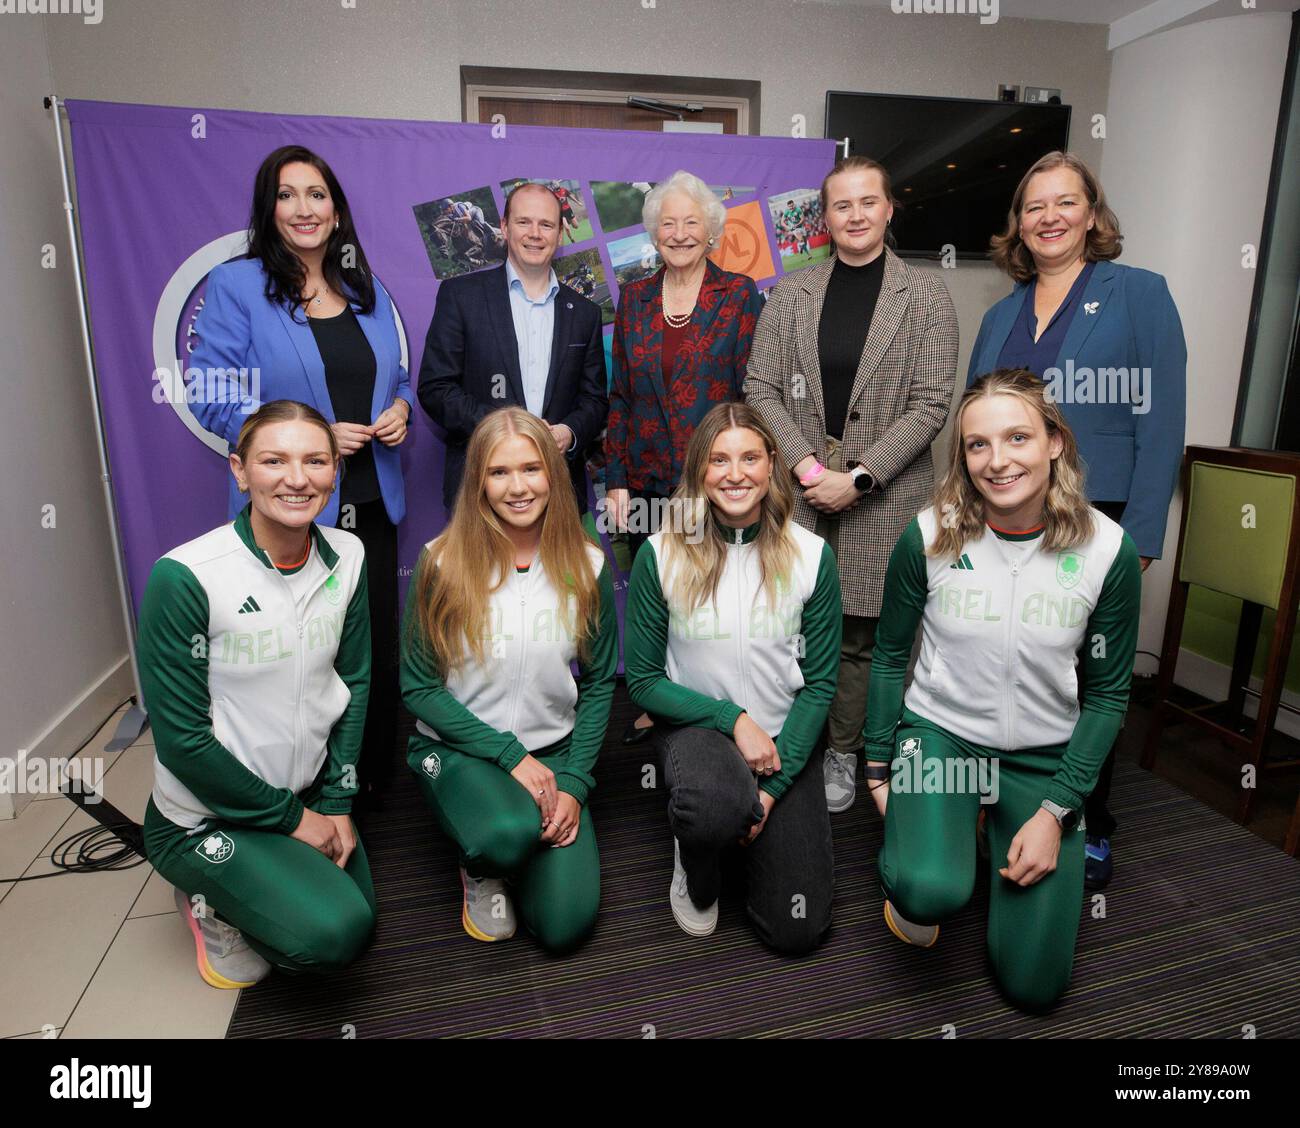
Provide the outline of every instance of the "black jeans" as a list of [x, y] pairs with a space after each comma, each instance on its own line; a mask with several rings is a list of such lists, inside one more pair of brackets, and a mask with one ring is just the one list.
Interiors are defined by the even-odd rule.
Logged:
[[721, 890], [723, 852], [743, 849], [747, 880], [747, 912], [761, 941], [782, 954], [799, 955], [813, 950], [830, 929], [834, 884], [833, 846], [820, 760], [812, 756], [792, 787], [775, 805], [761, 834], [747, 847], [736, 844], [763, 815], [756, 781], [734, 741], [716, 730], [697, 727], [667, 728], [658, 741], [669, 796], [669, 825], [679, 844], [690, 896], [698, 908], [715, 903]]

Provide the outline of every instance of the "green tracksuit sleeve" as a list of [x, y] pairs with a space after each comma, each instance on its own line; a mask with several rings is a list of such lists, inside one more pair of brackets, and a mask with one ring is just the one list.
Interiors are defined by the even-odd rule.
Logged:
[[803, 641], [803, 654], [798, 661], [805, 684], [797, 693], [775, 742], [781, 765], [779, 772], [762, 780], [758, 786], [778, 799], [783, 796], [803, 769], [824, 725], [837, 685], [843, 624], [840, 581], [835, 556], [829, 545], [824, 544], [814, 589], [803, 609], [800, 631]]
[[363, 562], [356, 588], [348, 606], [334, 664], [335, 670], [348, 688], [351, 695], [348, 706], [331, 731], [327, 743], [328, 755], [320, 802], [316, 809], [323, 814], [348, 814], [359, 788], [355, 767], [359, 757], [370, 691], [371, 665], [371, 630], [366, 566]]
[[731, 701], [718, 700], [671, 681], [666, 672], [669, 610], [661, 589], [654, 546], [647, 541], [637, 553], [630, 579], [624, 631], [624, 663], [629, 695], [635, 704], [649, 713], [677, 725], [713, 728], [730, 736], [743, 709]]
[[905, 677], [917, 631], [923, 617], [928, 591], [928, 570], [926, 565], [924, 540], [918, 521], [914, 518], [906, 527], [892, 551], [885, 580], [881, 615], [876, 629], [864, 732], [865, 756], [868, 761], [889, 763], [894, 756], [894, 736], [903, 708]]
[[602, 569], [598, 580], [600, 600], [596, 632], [590, 640], [589, 660], [580, 666], [575, 722], [566, 751], [554, 761], [547, 762], [555, 773], [558, 790], [570, 794], [581, 804], [585, 804], [595, 783], [593, 770], [607, 727], [617, 671], [618, 655], [618, 626], [611, 572], [607, 562]]
[[216, 739], [212, 726], [208, 676], [209, 608], [206, 592], [187, 566], [165, 557], [154, 566], [141, 604], [137, 649], [142, 688], [148, 706], [158, 761], [219, 818], [230, 823], [288, 834], [295, 830], [302, 818], [303, 804], [288, 788], [275, 788], [250, 770]]
[[1099, 771], [1118, 734], [1128, 705], [1139, 627], [1142, 573], [1136, 546], [1127, 533], [1104, 581], [1099, 600], [1088, 622], [1081, 661], [1081, 712], [1060, 764], [1043, 797], [1068, 808], [1079, 811], [1096, 784]]
[[[440, 742], [457, 751], [482, 759], [491, 760], [509, 772], [529, 753], [513, 732], [497, 730], [481, 720], [454, 697], [441, 678], [420, 625], [413, 583], [409, 593], [404, 618], [400, 664], [400, 686], [404, 704], [416, 718], [437, 731]], [[423, 551], [415, 573], [420, 574], [424, 557]]]

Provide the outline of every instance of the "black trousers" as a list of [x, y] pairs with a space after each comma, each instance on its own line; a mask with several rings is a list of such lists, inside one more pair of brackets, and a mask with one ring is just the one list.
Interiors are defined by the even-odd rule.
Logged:
[[658, 531], [658, 523], [654, 521], [647, 521], [646, 517], [654, 517], [663, 512], [662, 508], [655, 508], [656, 503], [663, 503], [671, 495], [629, 488], [629, 498], [633, 506], [644, 506], [637, 527], [639, 531], [633, 532], [629, 529], [627, 537], [629, 560], [634, 563], [637, 554], [650, 535]]
[[811, 757], [791, 788], [773, 807], [763, 831], [747, 846], [737, 844], [763, 816], [756, 779], [733, 740], [716, 730], [699, 727], [677, 727], [666, 730], [658, 740], [669, 797], [669, 824], [677, 840], [691, 900], [701, 909], [717, 900], [721, 889], [723, 854], [734, 850], [741, 853], [747, 877], [746, 911], [761, 941], [780, 953], [799, 956], [814, 949], [830, 929], [834, 884], [833, 846], [820, 758]]
[[[398, 674], [397, 530], [388, 517], [382, 498], [372, 501], [352, 504], [355, 512], [355, 525], [350, 530], [362, 540], [366, 556], [371, 627], [371, 686], [362, 746], [358, 767], [358, 776], [362, 791], [385, 791], [392, 782], [397, 761], [396, 724], [400, 698]], [[340, 520], [340, 527], [348, 529], [345, 510]]]
[[[1084, 813], [1087, 836], [1109, 838], [1116, 831], [1117, 823], [1108, 806], [1115, 759], [1115, 750], [1113, 744], [1100, 771], [1096, 786], [1085, 802]], [[1095, 502], [1091, 504], [1117, 523], [1121, 520], [1125, 507], [1123, 502]]]

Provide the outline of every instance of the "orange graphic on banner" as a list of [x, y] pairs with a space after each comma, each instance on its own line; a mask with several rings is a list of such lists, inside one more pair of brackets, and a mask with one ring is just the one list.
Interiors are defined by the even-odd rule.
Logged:
[[728, 210], [726, 225], [718, 247], [709, 257], [719, 268], [747, 275], [758, 283], [776, 274], [775, 266], [764, 223], [760, 202], [755, 201]]

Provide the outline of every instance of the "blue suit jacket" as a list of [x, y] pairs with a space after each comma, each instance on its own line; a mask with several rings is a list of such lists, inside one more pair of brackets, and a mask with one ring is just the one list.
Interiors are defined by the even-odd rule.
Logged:
[[[443, 481], [443, 500], [449, 512], [453, 506], [463, 472], [467, 442], [476, 424], [491, 411], [510, 405], [526, 407], [505, 266], [450, 278], [440, 284], [419, 375], [418, 399], [430, 417], [445, 430], [446, 458]], [[541, 416], [550, 424], [567, 424], [577, 440], [567, 459], [579, 509], [587, 510], [586, 447], [604, 430], [608, 408], [607, 381], [600, 307], [561, 282], [555, 298], [551, 357]]]
[[[1087, 489], [1090, 500], [1125, 502], [1122, 524], [1143, 557], [1161, 556], [1169, 506], [1176, 486], [1185, 439], [1186, 381], [1186, 348], [1179, 316], [1164, 278], [1160, 274], [1099, 260], [1084, 291], [1054, 365], [1060, 372], [1057, 401], [1074, 433], [1087, 468]], [[1024, 283], [986, 312], [970, 357], [967, 384], [998, 367], [998, 357], [1019, 317], [1029, 289]], [[1131, 373], [1149, 369], [1147, 411], [1135, 414], [1132, 402], [1086, 402], [1080, 394], [1093, 379], [1099, 389], [1116, 381], [1103, 369], [1126, 368]]]
[[[210, 388], [229, 388], [232, 394], [209, 396], [191, 406], [201, 426], [235, 445], [243, 420], [263, 403], [285, 398], [313, 406], [331, 423], [336, 422], [327, 387], [324, 365], [310, 323], [294, 319], [283, 306], [273, 304], [264, 297], [265, 277], [258, 259], [239, 259], [219, 265], [209, 275], [204, 304], [195, 324], [199, 341], [186, 366], [204, 370], [259, 369], [257, 399], [247, 408], [237, 401], [235, 378], [209, 380]], [[376, 305], [372, 315], [356, 315], [377, 360], [371, 422], [398, 397], [414, 406], [408, 374], [401, 362], [401, 348], [392, 300], [375, 278]], [[394, 525], [406, 515], [399, 450], [372, 439], [375, 467], [387, 514]], [[336, 525], [340, 499], [337, 490], [316, 521], [323, 525]], [[232, 518], [248, 503], [230, 476], [229, 513]]]

